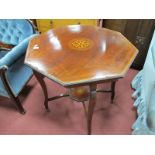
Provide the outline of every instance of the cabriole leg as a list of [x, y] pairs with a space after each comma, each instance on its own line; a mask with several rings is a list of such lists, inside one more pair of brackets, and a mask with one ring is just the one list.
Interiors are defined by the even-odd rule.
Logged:
[[44, 78], [43, 75], [42, 75], [39, 73], [35, 71], [33, 71], [36, 78], [40, 84], [40, 85], [42, 88], [44, 95], [45, 99], [44, 104], [46, 110], [49, 111], [48, 102], [48, 94], [47, 90], [46, 85], [43, 78]]

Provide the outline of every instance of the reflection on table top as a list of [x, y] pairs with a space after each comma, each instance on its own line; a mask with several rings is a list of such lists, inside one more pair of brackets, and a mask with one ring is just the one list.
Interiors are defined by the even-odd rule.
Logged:
[[129, 68], [135, 57], [138, 51], [136, 47], [129, 42], [121, 33], [114, 31], [102, 28], [91, 26], [74, 25], [70, 25], [51, 30], [36, 37], [31, 40], [28, 47], [26, 56], [25, 63], [30, 66], [35, 70], [43, 74], [53, 80], [65, 86], [72, 86], [76, 84], [85, 83], [100, 81], [110, 79], [123, 77]]

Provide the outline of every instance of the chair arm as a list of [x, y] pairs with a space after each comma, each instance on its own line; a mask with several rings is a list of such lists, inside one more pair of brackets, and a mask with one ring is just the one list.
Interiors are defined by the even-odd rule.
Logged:
[[27, 49], [28, 44], [31, 39], [36, 36], [38, 35], [35, 34], [33, 35], [32, 35], [29, 37], [25, 39], [16, 46], [7, 54], [2, 58], [0, 60], [0, 66], [10, 66], [17, 60], [22, 56], [24, 55]]
[[7, 66], [3, 65], [4, 66], [0, 66], [0, 76], [9, 68]]
[[6, 72], [8, 68], [7, 66], [0, 66], [0, 79], [1, 79], [4, 86], [8, 94], [12, 99], [13, 97], [14, 99], [15, 95], [11, 87], [10, 88], [10, 84], [7, 78], [6, 73]]

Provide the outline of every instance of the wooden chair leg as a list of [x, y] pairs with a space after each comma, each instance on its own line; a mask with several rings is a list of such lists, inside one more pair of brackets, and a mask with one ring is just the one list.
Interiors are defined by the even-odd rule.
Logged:
[[92, 134], [91, 133], [92, 119], [94, 108], [95, 108], [96, 100], [96, 87], [98, 86], [94, 85], [90, 85], [90, 96], [88, 108], [87, 119], [87, 121], [88, 135]]
[[115, 89], [116, 81], [113, 81], [111, 84], [111, 92], [112, 90], [111, 97], [111, 102], [112, 104], [115, 96]]
[[35, 71], [33, 71], [36, 78], [40, 84], [40, 85], [42, 88], [44, 95], [45, 99], [44, 104], [46, 110], [49, 111], [48, 102], [48, 94], [45, 82], [44, 81], [43, 76], [39, 73]]
[[5, 66], [3, 68], [2, 67], [0, 71], [1, 79], [6, 90], [9, 96], [15, 103], [17, 107], [21, 114], [25, 114], [26, 112], [23, 107], [18, 97], [15, 96], [11, 88], [8, 80], [7, 79], [6, 72], [8, 68]]

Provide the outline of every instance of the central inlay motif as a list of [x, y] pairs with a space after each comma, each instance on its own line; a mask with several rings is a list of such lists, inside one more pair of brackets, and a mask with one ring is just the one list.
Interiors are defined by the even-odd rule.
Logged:
[[93, 41], [89, 39], [85, 38], [78, 38], [71, 40], [69, 43], [69, 47], [73, 49], [80, 50], [85, 50], [90, 49], [93, 45]]

